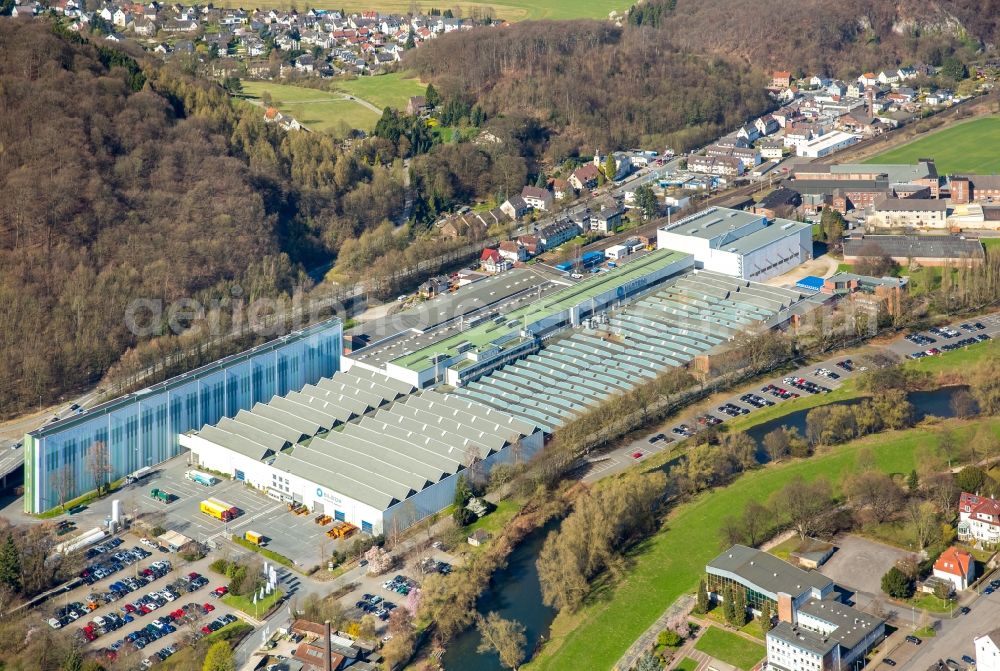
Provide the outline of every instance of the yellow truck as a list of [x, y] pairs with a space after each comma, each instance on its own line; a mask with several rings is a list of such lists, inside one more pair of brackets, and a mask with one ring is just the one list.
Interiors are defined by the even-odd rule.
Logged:
[[239, 512], [237, 508], [219, 500], [215, 499], [207, 499], [200, 502], [200, 511], [222, 521], [229, 521], [238, 516]]
[[246, 531], [244, 536], [245, 540], [256, 545], [261, 546], [265, 545], [267, 539], [262, 534], [252, 531]]

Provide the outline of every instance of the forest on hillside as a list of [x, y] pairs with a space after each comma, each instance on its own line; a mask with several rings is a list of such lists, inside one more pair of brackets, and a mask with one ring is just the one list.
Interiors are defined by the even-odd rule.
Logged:
[[[394, 276], [399, 270], [447, 251], [449, 246], [429, 236], [428, 225], [441, 211], [475, 198], [521, 189], [535, 141], [515, 117], [494, 120], [491, 125], [504, 142], [495, 145], [443, 144], [414, 117], [390, 115], [380, 134], [346, 145], [323, 133], [287, 132], [265, 122], [260, 108], [231, 98], [219, 83], [196, 78], [183, 69], [63, 30], [57, 20], [0, 19], [0, 274], [0, 418], [58, 400], [62, 395], [98, 381], [109, 371], [125, 379], [168, 355], [184, 354], [183, 369], [228, 353], [214, 343], [212, 352], [189, 351], [203, 341], [188, 333], [181, 339], [164, 327], [163, 337], [137, 337], [126, 325], [126, 310], [135, 299], [218, 301], [224, 327], [236, 285], [244, 300], [284, 296], [313, 286], [305, 271], [334, 261], [333, 277], [342, 284]], [[397, 221], [404, 210], [403, 159], [413, 158], [414, 205], [408, 222]], [[228, 349], [254, 344], [253, 338], [226, 343]], [[397, 288], [383, 281], [379, 290], [388, 294]]]
[[952, 56], [971, 61], [983, 46], [995, 44], [1000, 16], [1000, 0], [941, 0], [932, 3], [855, 0], [832, 4], [821, 0], [738, 2], [731, 0], [647, 0], [633, 6], [623, 27], [599, 21], [523, 22], [497, 30], [455, 31], [407, 53], [406, 64], [434, 83], [444, 98], [459, 98], [483, 108], [488, 116], [516, 114], [534, 117], [551, 134], [545, 153], [554, 164], [573, 154], [637, 146], [691, 149], [773, 106], [763, 89], [775, 68], [799, 74], [821, 74], [852, 79], [862, 72], [919, 63], [937, 66]]
[[641, 145], [649, 147], [669, 144], [679, 149], [702, 142], [770, 108], [772, 104], [764, 90], [764, 75], [742, 62], [720, 56], [707, 57], [671, 47], [656, 30], [629, 26], [621, 29], [603, 21], [523, 22], [501, 30], [485, 29], [445, 35], [408, 53], [406, 64], [434, 83], [444, 99], [471, 96], [490, 116], [518, 114], [534, 117], [551, 133], [545, 155], [555, 163], [569, 155]]

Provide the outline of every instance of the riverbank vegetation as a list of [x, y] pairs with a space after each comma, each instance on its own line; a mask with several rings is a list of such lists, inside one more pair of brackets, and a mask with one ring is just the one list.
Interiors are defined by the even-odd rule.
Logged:
[[[674, 509], [666, 516], [659, 531], [624, 551], [612, 566], [589, 581], [589, 589], [556, 617], [549, 641], [527, 668], [545, 670], [572, 669], [588, 663], [595, 668], [610, 668], [632, 641], [680, 595], [694, 589], [707, 561], [723, 547], [733, 543], [757, 544], [784, 528], [794, 529], [799, 536], [829, 535], [845, 529], [935, 552], [954, 538], [954, 502], [961, 487], [975, 486], [986, 493], [1000, 488], [988, 471], [972, 465], [955, 477], [948, 473], [948, 464], [974, 464], [999, 457], [1000, 419], [985, 416], [977, 420], [931, 418], [910, 429], [914, 412], [905, 399], [904, 390], [954, 382], [956, 373], [971, 366], [980, 372], [962, 376], [983, 415], [995, 414], [997, 375], [991, 344], [969, 350], [948, 366], [948, 353], [929, 372], [916, 362], [872, 371], [859, 377], [855, 392], [872, 394], [872, 398], [837, 411], [825, 407], [813, 410], [812, 429], [803, 437], [784, 431], [765, 440], [782, 460], [762, 467], [749, 459], [739, 460], [745, 437], [741, 432], [718, 433], [710, 440], [696, 439], [685, 457], [662, 463], [649, 462], [636, 470], [667, 469], [667, 490], [675, 494]], [[860, 437], [859, 426], [878, 433]], [[704, 541], [714, 535], [719, 544]]]

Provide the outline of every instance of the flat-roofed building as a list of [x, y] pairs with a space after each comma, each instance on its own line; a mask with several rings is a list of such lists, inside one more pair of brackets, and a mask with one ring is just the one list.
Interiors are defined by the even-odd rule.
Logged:
[[769, 603], [771, 612], [776, 614], [778, 622], [766, 635], [767, 661], [769, 667], [783, 671], [841, 671], [860, 658], [885, 636], [885, 621], [840, 601], [836, 584], [821, 573], [802, 569], [786, 562], [771, 554], [742, 545], [735, 545], [712, 560], [706, 567], [706, 587], [716, 601], [732, 589], [743, 590], [748, 608], [758, 615], [764, 602]]
[[896, 263], [906, 267], [915, 262], [922, 266], [938, 266], [982, 263], [985, 257], [985, 252], [981, 242], [977, 240], [948, 235], [866, 235], [847, 239], [844, 243], [844, 263], [853, 264], [866, 257], [889, 256]]
[[783, 273], [799, 265], [812, 257], [812, 232], [808, 224], [782, 219], [769, 219], [761, 214], [718, 207], [713, 207], [657, 229], [657, 244], [660, 249], [673, 249], [693, 255], [697, 267], [751, 280], [761, 281]]

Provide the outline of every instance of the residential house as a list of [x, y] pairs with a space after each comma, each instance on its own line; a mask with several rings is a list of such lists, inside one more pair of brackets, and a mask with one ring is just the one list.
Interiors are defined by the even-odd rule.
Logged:
[[904, 68], [899, 68], [897, 71], [897, 76], [899, 81], [906, 81], [914, 79], [918, 76], [917, 68], [909, 67]]
[[553, 204], [553, 195], [548, 189], [531, 186], [526, 186], [522, 188], [521, 197], [528, 206], [534, 209], [546, 211], [551, 209]]
[[530, 208], [523, 198], [519, 195], [515, 195], [508, 198], [499, 208], [510, 218], [516, 220], [521, 218], [529, 213]]
[[780, 126], [772, 115], [766, 115], [755, 120], [754, 125], [757, 129], [761, 137], [773, 134], [779, 130]]
[[501, 257], [513, 263], [517, 263], [524, 262], [528, 257], [526, 249], [516, 240], [507, 240], [501, 242], [498, 247], [498, 252]]
[[866, 87], [874, 86], [878, 84], [879, 80], [877, 75], [871, 72], [868, 72], [863, 74], [858, 77], [857, 81]]
[[449, 277], [445, 276], [438, 276], [430, 278], [417, 287], [419, 295], [424, 298], [432, 298], [440, 294], [447, 293], [451, 286], [451, 281]]
[[713, 146], [714, 146], [726, 149], [741, 148], [746, 148], [751, 146], [751, 143], [746, 140], [745, 138], [739, 137], [734, 133], [720, 138]]
[[482, 267], [484, 271], [494, 274], [501, 273], [513, 268], [513, 263], [508, 259], [502, 257], [497, 250], [489, 250], [492, 252], [486, 259], [482, 261]]
[[929, 105], [941, 105], [953, 99], [953, 93], [946, 89], [940, 89], [925, 96], [925, 102]]
[[784, 138], [783, 142], [784, 146], [796, 148], [809, 142], [815, 137], [814, 131], [819, 130], [809, 123], [795, 123], [785, 128]]
[[194, 20], [171, 19], [166, 21], [162, 28], [166, 32], [194, 32], [198, 30], [199, 26], [198, 22]]
[[810, 88], [815, 89], [822, 89], [828, 86], [831, 80], [827, 78], [815, 75], [809, 79], [809, 84]]
[[131, 15], [122, 8], [120, 7], [113, 11], [111, 20], [114, 25], [122, 28], [126, 27], [133, 22]]
[[950, 583], [953, 587], [954, 591], [959, 592], [965, 590], [975, 580], [976, 570], [976, 563], [971, 554], [951, 546], [944, 551], [935, 562], [933, 566], [933, 576], [938, 579]]
[[894, 71], [890, 70], [888, 71], [883, 70], [878, 74], [877, 79], [878, 83], [885, 85], [892, 85], [896, 84], [900, 81], [899, 72], [898, 70]]
[[518, 242], [525, 251], [529, 257], [533, 257], [544, 252], [545, 248], [539, 237], [535, 235], [526, 234], [518, 237]]
[[774, 71], [772, 74], [772, 79], [769, 88], [782, 89], [789, 87], [791, 84], [791, 71]]
[[830, 95], [843, 98], [848, 92], [848, 87], [843, 81], [835, 80], [826, 86], [826, 90]]
[[736, 177], [742, 175], [744, 171], [744, 166], [740, 159], [733, 157], [725, 157], [693, 156], [688, 159], [688, 171], [716, 175], [731, 177]]
[[606, 203], [601, 205], [597, 211], [591, 213], [590, 222], [590, 230], [598, 232], [606, 235], [614, 232], [621, 225], [623, 210], [617, 203]]
[[597, 186], [599, 174], [598, 168], [592, 163], [588, 163], [575, 170], [570, 176], [568, 181], [576, 190], [591, 189]]
[[761, 137], [761, 133], [755, 125], [750, 124], [746, 124], [737, 131], [737, 136], [746, 140], [751, 143]]
[[1000, 540], [1000, 501], [984, 496], [963, 492], [960, 497], [959, 506], [959, 523], [957, 529], [959, 538], [965, 541], [972, 542], [988, 547], [994, 547]]
[[295, 69], [301, 72], [314, 72], [316, 61], [315, 57], [310, 54], [304, 54], [295, 59]]
[[850, 83], [847, 87], [846, 96], [849, 98], [859, 99], [864, 97], [867, 89], [866, 85], [858, 80]]
[[1000, 671], [1000, 627], [974, 639], [976, 668], [979, 671]]
[[556, 200], [562, 200], [573, 195], [572, 191], [572, 187], [568, 181], [560, 178], [557, 178], [550, 180], [551, 189]]
[[780, 140], [771, 140], [759, 143], [758, 148], [763, 159], [774, 160], [776, 161], [782, 159], [784, 148], [784, 143]]
[[540, 229], [537, 234], [540, 241], [545, 250], [549, 250], [553, 249], [578, 236], [582, 232], [580, 226], [568, 219], [562, 219], [546, 226]]
[[145, 37], [152, 37], [156, 35], [158, 28], [155, 22], [147, 18], [144, 17], [137, 20], [133, 25], [133, 32], [137, 35]]

